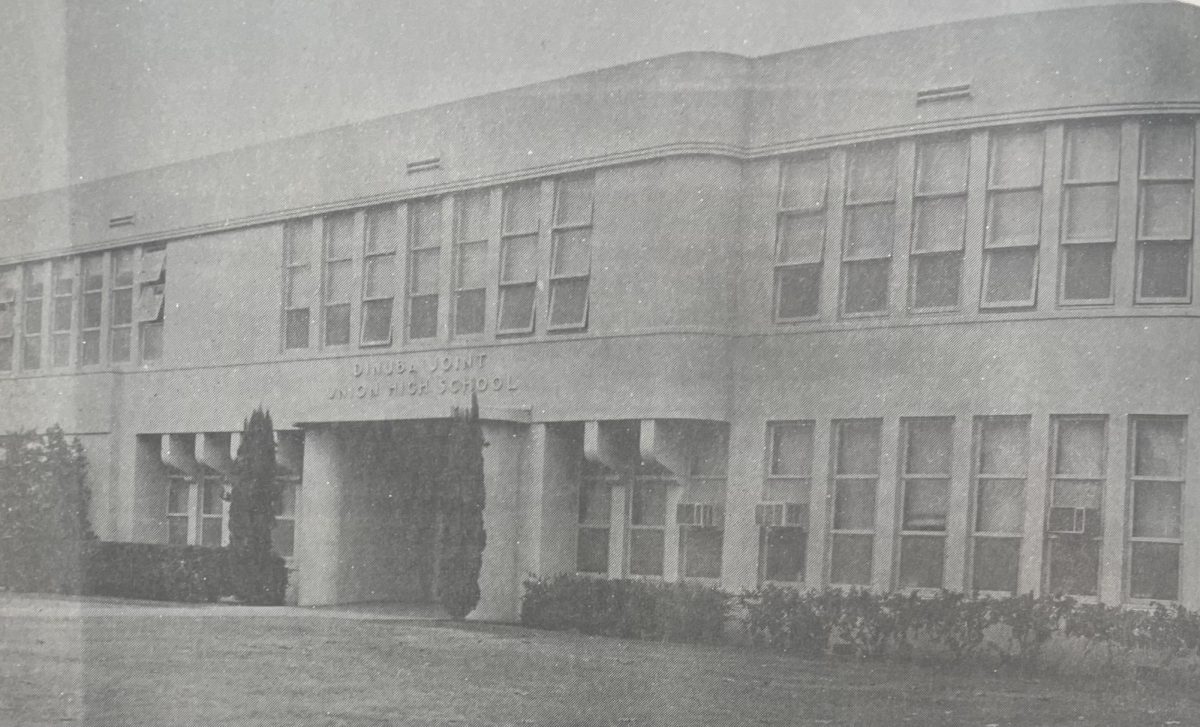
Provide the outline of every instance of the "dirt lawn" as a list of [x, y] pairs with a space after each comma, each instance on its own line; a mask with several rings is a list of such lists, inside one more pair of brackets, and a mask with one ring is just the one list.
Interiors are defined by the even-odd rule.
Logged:
[[38, 599], [0, 595], [0, 725], [396, 725], [965, 725], [1200, 725], [1200, 695], [1139, 686], [1032, 680], [840, 659], [812, 662], [743, 649], [636, 642], [532, 631], [517, 627], [378, 618], [381, 614], [210, 606], [182, 607]]

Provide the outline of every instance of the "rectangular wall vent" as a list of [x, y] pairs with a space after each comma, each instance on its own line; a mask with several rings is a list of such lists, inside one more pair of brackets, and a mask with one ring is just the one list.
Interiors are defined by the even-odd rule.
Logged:
[[116, 216], [110, 218], [108, 224], [110, 228], [114, 228], [128, 226], [133, 226], [135, 223], [135, 215], [132, 214]]
[[970, 98], [971, 94], [970, 83], [965, 83], [956, 85], [933, 88], [918, 91], [916, 97], [916, 102], [918, 105], [930, 102]]
[[438, 169], [441, 165], [440, 157], [435, 157], [411, 162], [407, 163], [406, 170], [409, 174]]

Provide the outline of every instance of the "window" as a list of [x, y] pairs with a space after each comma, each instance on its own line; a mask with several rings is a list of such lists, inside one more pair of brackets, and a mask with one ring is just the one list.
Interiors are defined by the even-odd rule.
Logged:
[[134, 249], [117, 250], [112, 253], [112, 281], [110, 347], [110, 360], [115, 363], [129, 362], [131, 358], [132, 346], [132, 332], [134, 308]]
[[498, 333], [528, 333], [533, 332], [538, 263], [539, 217], [539, 182], [506, 186], [503, 191], [503, 215], [500, 260], [499, 319]]
[[1131, 471], [1129, 501], [1129, 596], [1136, 599], [1178, 600], [1179, 596], [1180, 553], [1182, 544], [1182, 495], [1184, 487], [1185, 437], [1186, 420], [1181, 417], [1136, 417], [1131, 420]]
[[454, 254], [454, 323], [453, 330], [455, 335], [475, 335], [484, 333], [486, 294], [486, 263], [489, 233], [490, 205], [490, 190], [476, 190], [457, 197]]
[[71, 348], [73, 317], [75, 304], [74, 300], [78, 261], [72, 257], [53, 261], [52, 266], [51, 349], [50, 363], [52, 367], [65, 367], [71, 365]]
[[689, 465], [689, 474], [682, 502], [677, 505], [676, 522], [679, 527], [679, 573], [684, 578], [721, 578], [724, 519], [724, 509], [728, 444], [727, 430], [723, 428], [698, 427], [686, 435], [692, 449]]
[[630, 500], [628, 540], [629, 546], [628, 573], [635, 576], [663, 576], [664, 562], [667, 486], [676, 484], [659, 468], [645, 469], [634, 478]]
[[141, 357], [143, 362], [161, 359], [163, 347], [163, 325], [165, 305], [166, 261], [166, 247], [143, 248], [138, 280], [140, 286], [138, 302], [138, 319], [140, 323]]
[[1064, 303], [1112, 303], [1112, 263], [1117, 234], [1120, 126], [1115, 124], [1070, 126], [1066, 131], [1063, 191], [1062, 232], [1060, 255], [1060, 301]]
[[991, 308], [1030, 307], [1036, 303], [1036, 276], [1040, 235], [1044, 141], [1043, 130], [1018, 130], [993, 132], [991, 142], [984, 253], [982, 306]]
[[916, 419], [903, 421], [903, 456], [901, 486], [902, 508], [898, 583], [901, 588], [942, 588], [948, 503], [951, 480], [953, 419]]
[[283, 226], [284, 288], [284, 349], [300, 349], [308, 347], [310, 332], [310, 308], [314, 286], [310, 259], [312, 248], [313, 218], [285, 222]]
[[104, 284], [104, 255], [92, 255], [82, 258], [82, 294], [80, 320], [80, 333], [79, 356], [81, 365], [95, 365], [100, 363], [101, 355], [100, 351]]
[[8, 372], [13, 370], [14, 365], [16, 309], [16, 304], [18, 285], [18, 268], [10, 267], [0, 270], [0, 371]]
[[41, 368], [42, 342], [43, 305], [45, 281], [45, 265], [41, 263], [34, 263], [23, 266], [22, 299], [22, 370], [35, 370]]
[[834, 584], [868, 586], [871, 582], [877, 484], [879, 475], [880, 437], [880, 422], [876, 420], [848, 420], [834, 423], [833, 509], [830, 566], [830, 582]]
[[910, 309], [917, 311], [953, 310], [959, 307], [962, 263], [966, 225], [967, 181], [969, 149], [967, 138], [947, 138], [919, 142], [917, 149], [913, 228], [910, 268]]
[[411, 203], [408, 208], [409, 214], [408, 244], [409, 248], [408, 334], [411, 339], [434, 338], [438, 333], [438, 303], [440, 283], [441, 223], [441, 205], [439, 200], [433, 199]]
[[813, 317], [819, 314], [820, 285], [825, 237], [825, 216], [828, 168], [828, 159], [823, 156], [789, 160], [782, 163], [778, 206], [774, 282], [774, 317], [777, 322]]
[[590, 247], [593, 206], [593, 178], [588, 175], [557, 180], [555, 186], [554, 223], [552, 238], [549, 314], [549, 329], [572, 329], [585, 328], [587, 324], [591, 254]]
[[167, 506], [166, 510], [168, 543], [178, 545], [199, 545], [207, 547], [221, 547], [227, 540], [227, 508], [225, 498], [226, 488], [220, 477], [211, 474], [198, 477], [193, 477], [176, 472], [168, 477]]
[[1193, 185], [1194, 165], [1194, 124], [1190, 122], [1170, 121], [1150, 121], [1142, 125], [1141, 158], [1139, 172], [1139, 202], [1137, 232], [1138, 240], [1136, 298], [1139, 303], [1164, 303], [1187, 302], [1191, 295], [1192, 220], [1194, 201]]
[[295, 525], [296, 517], [296, 506], [299, 493], [300, 477], [290, 476], [279, 479], [279, 497], [276, 504], [275, 519], [271, 534], [272, 547], [275, 553], [284, 558], [291, 558], [294, 554]]
[[618, 477], [604, 466], [588, 461], [583, 461], [583, 477], [580, 485], [578, 507], [576, 561], [576, 571], [582, 573], [607, 574], [609, 569], [609, 543], [613, 485], [619, 483]]
[[975, 420], [974, 487], [971, 588], [979, 591], [1018, 592], [1020, 551], [1024, 526], [1025, 489], [1028, 469], [1029, 417], [980, 417]]
[[756, 518], [759, 529], [759, 557], [758, 568], [760, 581], [804, 582], [806, 573], [807, 537], [809, 517], [813, 439], [813, 424], [809, 422], [783, 422], [770, 424], [768, 430], [768, 473], [764, 489], [764, 502], [757, 507]]
[[1045, 581], [1047, 592], [1077, 596], [1097, 596], [1104, 524], [1103, 498], [1106, 478], [1107, 435], [1106, 418], [1099, 416], [1061, 416], [1052, 418], [1051, 480], [1046, 525]]
[[323, 296], [323, 316], [324, 346], [348, 345], [351, 338], [351, 305], [354, 277], [355, 213], [350, 212], [325, 216], [324, 223], [325, 270]]
[[401, 236], [398, 209], [394, 206], [369, 209], [365, 214], [365, 252], [364, 257], [361, 343], [365, 345], [374, 344], [390, 344], [392, 336], [392, 315], [396, 285], [395, 276], [396, 252], [400, 244]]
[[182, 475], [171, 475], [168, 480], [167, 513], [168, 535], [168, 543], [172, 545], [187, 545], [190, 541], [189, 528], [191, 507], [189, 502], [192, 480]]
[[200, 484], [200, 537], [199, 544], [208, 547], [218, 547], [222, 545], [224, 525], [224, 507], [225, 503], [224, 496], [225, 487], [218, 478], [205, 476]]
[[890, 143], [852, 148], [849, 153], [842, 263], [842, 313], [848, 315], [885, 313], [888, 306], [888, 290], [891, 258], [894, 241], [894, 203], [896, 191], [896, 147]]

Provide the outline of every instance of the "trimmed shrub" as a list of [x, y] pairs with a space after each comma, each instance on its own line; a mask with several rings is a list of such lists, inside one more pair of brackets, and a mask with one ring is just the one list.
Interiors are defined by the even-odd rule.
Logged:
[[150, 600], [190, 602], [213, 602], [231, 592], [231, 574], [234, 562], [229, 550], [196, 546], [106, 542], [93, 542], [85, 552], [85, 569], [84, 594]]
[[272, 553], [271, 532], [280, 495], [277, 472], [273, 426], [270, 414], [258, 407], [245, 422], [235, 464], [229, 501], [230, 556], [233, 560], [230, 585], [233, 593], [243, 602], [256, 605], [283, 603], [283, 592], [276, 573], [283, 560]]
[[454, 620], [462, 620], [474, 609], [480, 600], [479, 577], [482, 566], [482, 555], [486, 542], [483, 513], [485, 505], [484, 464], [482, 451], [484, 443], [479, 417], [477, 399], [473, 393], [471, 407], [465, 411], [456, 411], [446, 439], [446, 453], [438, 490], [439, 531], [438, 536], [439, 559], [434, 590], [438, 601]]

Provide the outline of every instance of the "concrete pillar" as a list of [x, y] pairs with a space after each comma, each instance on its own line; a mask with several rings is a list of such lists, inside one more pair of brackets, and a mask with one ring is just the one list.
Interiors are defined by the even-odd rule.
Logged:
[[303, 503], [296, 529], [296, 560], [304, 578], [299, 585], [298, 602], [302, 606], [338, 604], [344, 486], [339, 437], [332, 429], [310, 429], [305, 431], [304, 446], [307, 459], [300, 490]]
[[486, 493], [484, 525], [487, 536], [479, 582], [481, 595], [479, 603], [469, 618], [481, 620], [515, 621], [519, 619], [520, 596], [520, 582], [525, 574], [514, 572], [522, 561], [522, 534], [535, 549], [540, 526], [529, 523], [527, 514], [523, 517], [519, 507], [520, 500], [540, 492], [540, 483], [534, 483], [522, 466], [522, 455], [528, 426], [503, 422], [483, 422], [483, 434], [487, 445], [484, 449], [484, 474]]

